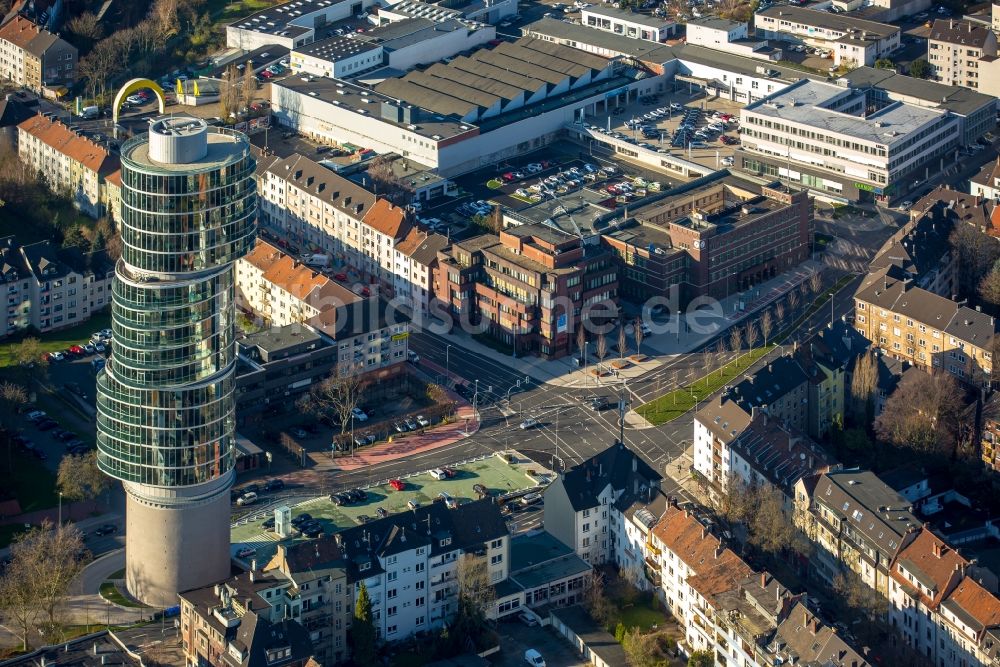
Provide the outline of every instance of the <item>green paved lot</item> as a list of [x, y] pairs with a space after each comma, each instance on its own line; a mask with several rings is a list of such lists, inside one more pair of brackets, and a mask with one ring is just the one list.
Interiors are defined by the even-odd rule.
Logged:
[[[402, 479], [406, 485], [405, 490], [397, 491], [386, 485], [367, 488], [367, 500], [348, 506], [336, 506], [325, 496], [308, 500], [292, 508], [292, 516], [307, 512], [320, 522], [326, 533], [332, 533], [360, 524], [358, 516], [365, 515], [375, 519], [377, 508], [382, 507], [391, 514], [408, 511], [407, 501], [414, 500], [422, 505], [429, 503], [442, 492], [446, 492], [461, 503], [477, 499], [473, 488], [474, 484], [483, 484], [493, 496], [534, 486], [541, 481], [528, 475], [528, 471], [538, 468], [533, 462], [512, 465], [497, 457], [490, 458], [454, 467], [457, 473], [456, 477], [438, 481], [426, 473]], [[241, 546], [248, 545], [256, 548], [258, 562], [268, 559], [276, 550], [278, 536], [261, 528], [262, 521], [271, 514], [262, 514], [258, 519], [232, 528], [231, 539], [234, 553]], [[299, 541], [304, 538], [290, 538], [289, 542]]]

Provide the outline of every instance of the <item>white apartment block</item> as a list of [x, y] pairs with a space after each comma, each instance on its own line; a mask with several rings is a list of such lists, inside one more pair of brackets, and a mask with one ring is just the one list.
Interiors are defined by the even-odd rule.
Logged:
[[927, 38], [927, 60], [932, 69], [932, 78], [936, 81], [951, 85], [975, 89], [986, 87], [984, 70], [981, 66], [985, 57], [995, 61], [997, 53], [997, 38], [995, 33], [987, 27], [967, 20], [936, 19]]
[[6, 293], [7, 312], [0, 330], [0, 335], [10, 335], [31, 326], [42, 333], [75, 325], [87, 320], [94, 313], [104, 309], [110, 303], [112, 279], [114, 272], [113, 263], [102, 253], [87, 254], [75, 249], [59, 249], [50, 242], [44, 241], [20, 247], [13, 236], [0, 239], [0, 258], [2, 265], [0, 280]]
[[333, 536], [347, 561], [347, 577], [353, 596], [347, 617], [352, 617], [353, 606], [363, 582], [371, 599], [374, 621], [380, 638], [389, 641], [402, 640], [416, 633], [440, 629], [457, 610], [459, 561], [470, 557], [484, 565], [490, 582], [498, 585], [508, 578], [510, 538], [499, 507], [490, 498], [465, 504], [449, 511], [442, 503], [436, 503], [347, 530]]
[[805, 187], [816, 196], [841, 201], [888, 201], [895, 189], [908, 189], [913, 179], [920, 179], [941, 168], [945, 154], [960, 144], [962, 135], [958, 116], [943, 109], [926, 108], [899, 102], [889, 102], [874, 112], [869, 109], [869, 96], [865, 91], [817, 81], [801, 80], [796, 83], [741, 110], [742, 147], [738, 154], [738, 166], [745, 171], [787, 180]]
[[629, 540], [622, 527], [621, 510], [632, 508], [635, 502], [652, 503], [657, 494], [656, 489], [662, 476], [653, 470], [637, 455], [623, 445], [616, 444], [562, 474], [544, 491], [544, 523], [546, 530], [568, 547], [572, 548], [578, 556], [591, 565], [598, 565], [614, 561], [630, 547], [619, 542]]
[[43, 176], [51, 189], [68, 195], [80, 211], [91, 217], [98, 218], [106, 214], [110, 209], [106, 178], [119, 169], [119, 159], [103, 146], [65, 125], [50, 114], [39, 114], [18, 124], [18, 152], [21, 160]]
[[900, 47], [900, 29], [893, 25], [838, 15], [829, 12], [786, 5], [770, 7], [755, 14], [754, 21], [758, 37], [795, 42], [831, 51], [834, 66], [858, 67], [863, 65], [872, 66], [878, 58], [888, 57]]
[[748, 38], [748, 26], [746, 22], [715, 18], [707, 18], [703, 19], [693, 19], [687, 23], [686, 34], [686, 43], [724, 51], [731, 42]]

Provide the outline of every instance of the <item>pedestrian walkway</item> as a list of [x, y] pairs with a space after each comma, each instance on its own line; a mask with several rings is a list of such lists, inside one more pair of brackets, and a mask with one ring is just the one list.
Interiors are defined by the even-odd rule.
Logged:
[[[526, 374], [549, 385], [576, 388], [608, 386], [642, 375], [656, 369], [673, 357], [697, 349], [715, 336], [777, 300], [824, 268], [821, 262], [808, 260], [795, 268], [753, 288], [718, 301], [719, 309], [712, 310], [704, 309], [681, 315], [666, 322], [646, 321], [653, 333], [644, 337], [642, 345], [643, 361], [630, 363], [626, 368], [612, 372], [611, 364], [618, 358], [610, 354], [601, 365], [606, 369], [605, 374], [596, 379], [590, 372], [594, 367], [593, 344], [589, 345], [590, 357], [586, 368], [578, 367], [572, 356], [548, 361], [534, 356], [516, 358], [497, 351], [477, 341], [458, 327], [452, 327], [449, 334], [465, 349], [496, 361], [522, 374]], [[626, 310], [625, 318], [633, 318], [639, 313]], [[628, 345], [634, 347], [634, 339], [630, 335]], [[440, 327], [447, 328], [447, 324], [437, 323]], [[452, 379], [459, 379], [452, 371]], [[444, 375], [443, 369], [438, 369], [439, 374]]]
[[693, 476], [693, 465], [694, 447], [692, 443], [683, 453], [665, 466], [665, 473], [679, 485], [686, 493], [690, 497], [700, 505], [708, 507], [712, 506], [711, 499]]

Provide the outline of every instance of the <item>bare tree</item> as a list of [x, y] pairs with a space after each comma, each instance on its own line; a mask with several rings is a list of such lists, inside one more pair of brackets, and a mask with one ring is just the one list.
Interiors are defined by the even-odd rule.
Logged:
[[746, 339], [751, 353], [752, 353], [754, 346], [758, 339], [760, 334], [756, 321], [749, 321], [746, 326]]
[[469, 553], [460, 558], [456, 571], [456, 576], [458, 591], [458, 612], [453, 626], [458, 634], [473, 637], [484, 627], [486, 616], [495, 606], [496, 592], [490, 581], [487, 560]]
[[618, 344], [620, 359], [622, 362], [624, 359], [627, 347], [627, 340], [624, 321], [619, 323], [619, 324], [617, 345]]
[[224, 73], [220, 86], [220, 100], [219, 98], [220, 112], [224, 120], [229, 118], [237, 109], [239, 102], [239, 76], [237, 68], [231, 64]]
[[155, 24], [156, 31], [160, 42], [164, 43], [171, 37], [178, 32], [178, 0], [156, 0], [153, 6], [151, 17]]
[[1000, 259], [1000, 241], [984, 233], [972, 225], [965, 224], [956, 226], [948, 239], [952, 254], [957, 260], [959, 294], [966, 297], [974, 297], [983, 276], [987, 275]]
[[787, 298], [788, 303], [790, 311], [790, 315], [794, 316], [797, 310], [798, 306], [800, 302], [800, 291], [793, 289], [788, 293]]
[[299, 407], [304, 411], [319, 416], [333, 416], [339, 421], [341, 428], [341, 435], [345, 434], [352, 419], [353, 410], [357, 407], [365, 389], [365, 384], [360, 377], [353, 374], [344, 373], [332, 376], [323, 381], [299, 401]]
[[371, 178], [374, 185], [376, 194], [380, 195], [399, 205], [407, 205], [412, 198], [413, 190], [409, 183], [397, 175], [393, 167], [394, 159], [386, 154], [375, 158], [369, 162], [365, 172]]
[[0, 605], [9, 619], [13, 619], [22, 636], [22, 645], [26, 648], [29, 634], [36, 629], [44, 636], [50, 639], [56, 636], [60, 621], [58, 616], [66, 601], [70, 585], [83, 569], [87, 553], [81, 532], [73, 526], [53, 527], [50, 522], [20, 535], [11, 547], [11, 561], [0, 581]]
[[57, 484], [59, 489], [69, 500], [87, 500], [95, 498], [106, 489], [109, 483], [107, 477], [98, 469], [96, 452], [92, 451], [79, 456], [68, 455], [61, 459], [57, 475]]
[[603, 574], [596, 570], [592, 570], [584, 575], [582, 599], [583, 605], [594, 620], [603, 625], [611, 620], [613, 610], [610, 602], [605, 593]]
[[739, 359], [742, 347], [743, 337], [741, 328], [734, 325], [730, 331], [729, 340], [730, 348], [734, 354], [734, 358], [737, 363], [737, 369], [739, 366]]
[[762, 314], [760, 318], [760, 329], [763, 336], [763, 342], [765, 347], [767, 346], [770, 335], [774, 327], [774, 317], [770, 309], [766, 309]]
[[849, 395], [850, 401], [850, 412], [854, 426], [866, 428], [874, 418], [874, 401], [878, 378], [878, 363], [875, 350], [871, 348], [858, 357], [853, 370]]
[[598, 372], [601, 373], [601, 366], [608, 352], [608, 347], [606, 337], [604, 333], [599, 333], [595, 341], [595, 355], [599, 361]]
[[810, 276], [808, 283], [809, 283], [809, 287], [813, 294], [818, 295], [822, 288], [822, 278], [820, 272], [817, 271]]
[[785, 314], [786, 310], [783, 301], [779, 299], [775, 305], [775, 317], [778, 324], [779, 325], [783, 324]]
[[85, 11], [69, 21], [66, 25], [67, 30], [74, 35], [90, 42], [95, 42], [103, 37], [103, 30], [99, 20], [93, 12]]
[[642, 321], [641, 317], [636, 317], [633, 324], [634, 329], [633, 334], [635, 342], [637, 355], [641, 355], [641, 345], [645, 335], [642, 326]]
[[995, 307], [1000, 306], [1000, 263], [998, 263], [983, 277], [978, 286], [978, 294], [981, 299], [987, 303]]
[[581, 354], [581, 356], [585, 354], [586, 338], [586, 331], [583, 323], [581, 322], [578, 327], [576, 341], [578, 350]]
[[961, 433], [961, 416], [964, 408], [963, 393], [951, 374], [937, 374], [915, 373], [907, 376], [889, 397], [874, 425], [876, 435], [883, 441], [900, 448], [911, 448], [918, 451], [939, 453], [950, 456], [955, 455]]
[[248, 111], [252, 103], [257, 90], [257, 80], [254, 74], [252, 62], [247, 61], [241, 88], [240, 89], [240, 111]]

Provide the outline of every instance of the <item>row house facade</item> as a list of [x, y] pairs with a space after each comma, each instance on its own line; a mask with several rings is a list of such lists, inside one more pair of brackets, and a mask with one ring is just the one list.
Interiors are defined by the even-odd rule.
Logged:
[[[544, 491], [544, 523], [546, 530], [576, 553], [581, 559], [594, 566], [615, 562], [622, 568], [632, 570], [643, 561], [642, 546], [650, 526], [658, 517], [651, 513], [664, 506], [658, 489], [662, 476], [654, 470], [637, 454], [622, 444], [617, 443], [559, 475]], [[637, 538], [637, 532], [643, 533], [643, 539]]]
[[989, 386], [993, 367], [992, 355], [996, 331], [995, 318], [950, 299], [912, 285], [911, 279], [895, 277], [893, 270], [885, 269], [868, 275], [855, 293], [855, 328], [887, 354], [909, 363], [929, 373], [947, 372], [960, 381], [973, 386]]
[[685, 651], [710, 651], [716, 664], [746, 667], [769, 667], [779, 664], [825, 664], [856, 667], [868, 667], [870, 663], [864, 655], [841, 638], [836, 629], [825, 624], [810, 610], [804, 594], [795, 594], [768, 572], [756, 572], [714, 534], [707, 519], [671, 504], [652, 531], [653, 559], [660, 572], [657, 593], [683, 628]]
[[77, 249], [60, 249], [50, 242], [44, 241], [22, 246], [11, 236], [0, 238], [0, 280], [6, 292], [7, 309], [0, 335], [9, 335], [30, 327], [42, 333], [76, 325], [89, 319], [93, 314], [106, 308], [111, 299], [111, 288], [114, 271], [113, 264], [103, 252], [85, 253]]
[[565, 356], [573, 350], [576, 329], [594, 308], [612, 319], [617, 315], [618, 275], [612, 254], [600, 246], [586, 245], [577, 237], [542, 224], [529, 224], [502, 230], [499, 235], [486, 234], [451, 244], [438, 253], [438, 296], [454, 320], [480, 327], [483, 332], [512, 347], [514, 354], [533, 353], [549, 359]]
[[81, 212], [93, 218], [99, 218], [107, 214], [119, 204], [111, 203], [107, 179], [119, 169], [119, 159], [104, 146], [61, 122], [54, 115], [41, 113], [18, 124], [18, 153], [22, 162], [41, 175], [53, 191], [66, 194]]
[[269, 158], [258, 174], [258, 189], [260, 196], [260, 220], [266, 234], [271, 235], [292, 252], [307, 255], [323, 254], [327, 263], [367, 284], [378, 285], [386, 297], [397, 296], [402, 304], [413, 312], [427, 312], [433, 292], [433, 269], [437, 259], [437, 251], [447, 245], [447, 239], [411, 222], [405, 210], [376, 195], [354, 182], [301, 155], [295, 154], [285, 159]]
[[795, 485], [794, 520], [818, 549], [809, 563], [817, 575], [830, 582], [845, 569], [852, 571], [867, 585], [885, 596], [889, 595], [889, 576], [892, 563], [898, 554], [915, 536], [922, 523], [912, 512], [911, 503], [871, 472], [853, 469], [832, 471], [801, 479]]
[[26, 87], [38, 93], [44, 89], [71, 86], [77, 79], [78, 53], [76, 47], [21, 15], [16, 15], [0, 27], [0, 76], [18, 86]]
[[290, 256], [266, 242], [258, 239], [253, 250], [236, 263], [236, 305], [246, 314], [277, 328], [302, 323], [334, 340], [339, 350], [337, 372], [359, 374], [392, 369], [399, 372], [407, 358], [409, 327], [409, 319], [404, 315], [392, 312], [383, 299], [376, 295], [366, 294], [367, 288], [363, 288], [356, 294], [326, 275]]
[[889, 583], [890, 623], [908, 645], [940, 667], [958, 667], [993, 664], [1000, 647], [1000, 600], [996, 595], [996, 577], [969, 560], [927, 528], [923, 528], [899, 554], [894, 562]]

